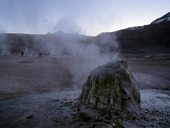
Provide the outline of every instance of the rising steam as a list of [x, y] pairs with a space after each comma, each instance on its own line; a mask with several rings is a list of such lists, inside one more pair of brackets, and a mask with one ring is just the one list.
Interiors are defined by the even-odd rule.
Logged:
[[[77, 33], [69, 34], [63, 33], [65, 32], [55, 32], [57, 33], [42, 35], [31, 35], [33, 36], [27, 35], [11, 35], [1, 34], [0, 42], [1, 55], [9, 55], [9, 53], [13, 55], [22, 56], [43, 57], [43, 56], [55, 58], [67, 68], [69, 69], [73, 76], [74, 82], [77, 84], [81, 84], [87, 77], [90, 72], [95, 68], [99, 66], [107, 63], [111, 61], [117, 61], [119, 53], [118, 50], [118, 44], [116, 40], [116, 36], [112, 34], [105, 35], [102, 34], [98, 36], [94, 37], [92, 37], [81, 35]], [[7, 36], [9, 37], [4, 37]]]

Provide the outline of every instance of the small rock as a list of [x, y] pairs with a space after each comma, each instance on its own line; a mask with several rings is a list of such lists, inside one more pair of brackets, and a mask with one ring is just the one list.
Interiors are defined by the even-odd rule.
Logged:
[[31, 119], [35, 116], [32, 114], [30, 115], [29, 115], [25, 118], [27, 119]]
[[93, 120], [93, 121], [97, 118], [98, 114], [94, 111], [92, 110], [94, 109], [90, 109], [82, 107], [80, 110], [79, 115], [80, 120], [84, 121], [85, 122], [89, 122], [87, 121]]

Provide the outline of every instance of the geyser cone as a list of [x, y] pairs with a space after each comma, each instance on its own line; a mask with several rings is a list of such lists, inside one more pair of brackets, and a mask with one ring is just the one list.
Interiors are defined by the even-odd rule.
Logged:
[[140, 100], [140, 93], [137, 87], [131, 74], [128, 70], [128, 68], [127, 63], [123, 62], [124, 61], [120, 61], [116, 63], [110, 63], [106, 65], [97, 68], [93, 71], [92, 72], [85, 83], [80, 97], [80, 101], [81, 105], [85, 105], [96, 109], [102, 109], [115, 112], [127, 112], [138, 113], [141, 111]]

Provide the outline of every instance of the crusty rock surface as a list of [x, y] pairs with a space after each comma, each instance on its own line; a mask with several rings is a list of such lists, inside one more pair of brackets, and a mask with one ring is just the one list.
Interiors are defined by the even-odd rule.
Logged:
[[115, 63], [110, 63], [103, 66], [101, 66], [97, 68], [93, 71], [91, 73], [84, 85], [80, 98], [80, 105], [83, 105], [91, 107], [100, 110], [105, 110], [113, 112], [121, 112], [140, 113], [141, 109], [140, 100], [140, 93], [138, 88], [135, 84], [134, 80], [130, 72], [129, 72], [127, 63], [123, 61], [119, 61]]

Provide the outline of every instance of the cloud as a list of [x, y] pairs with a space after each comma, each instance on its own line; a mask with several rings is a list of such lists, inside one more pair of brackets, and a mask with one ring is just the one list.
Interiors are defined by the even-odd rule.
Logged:
[[6, 32], [0, 25], [0, 33], [5, 33]]
[[100, 6], [105, 4], [106, 6], [107, 2], [104, 3], [99, 1], [93, 0], [89, 0], [85, 1], [81, 0], [74, 0], [70, 2], [71, 1], [65, 0], [60, 1], [58, 0], [35, 0], [3, 0], [1, 1], [0, 2], [0, 15], [1, 19], [0, 20], [1, 26], [4, 25], [7, 32], [28, 33], [45, 33], [57, 31], [72, 32], [77, 32], [91, 34], [98, 33], [103, 30], [108, 26], [109, 26], [113, 23], [109, 19], [111, 14], [113, 17], [113, 12], [111, 13], [109, 9], [105, 6]]
[[83, 33], [83, 29], [74, 21], [73, 20], [69, 20], [67, 17], [67, 19], [63, 18], [63, 19], [58, 20], [56, 24], [54, 26], [52, 30], [52, 32], [56, 32], [61, 31], [67, 33]]

